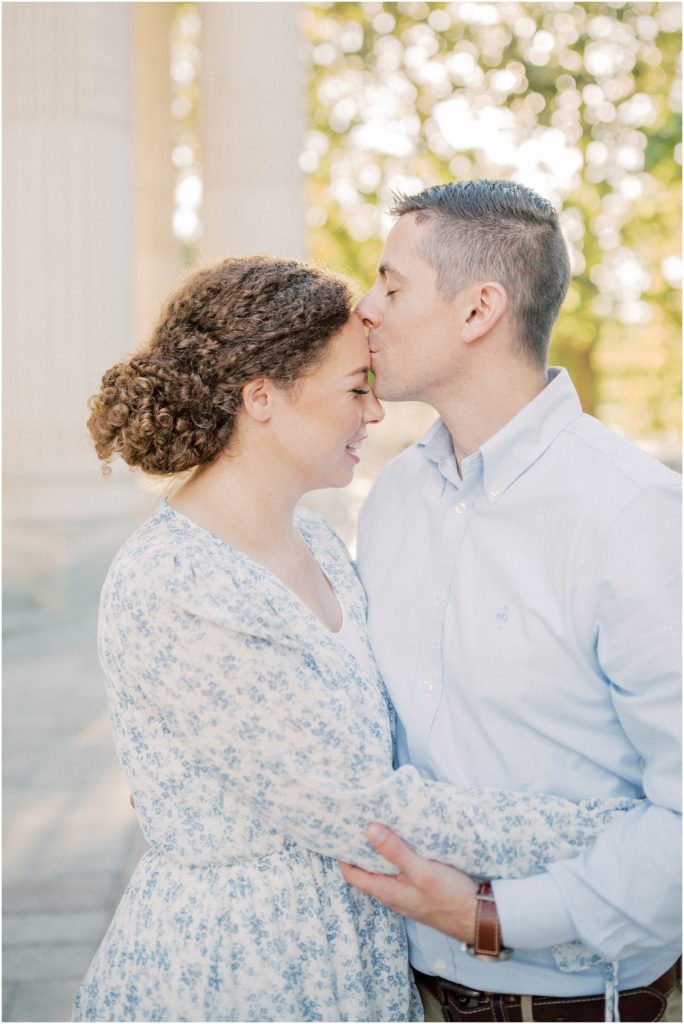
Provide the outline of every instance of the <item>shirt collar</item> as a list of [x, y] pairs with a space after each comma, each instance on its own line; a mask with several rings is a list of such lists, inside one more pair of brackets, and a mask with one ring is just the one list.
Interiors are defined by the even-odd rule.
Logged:
[[450, 434], [442, 419], [438, 418], [428, 429], [421, 439], [417, 443], [418, 448], [425, 449], [424, 453], [426, 458], [430, 461], [438, 463], [453, 455], [453, 446]]
[[[566, 370], [558, 367], [548, 367], [547, 372], [547, 384], [543, 391], [527, 405], [495, 435], [484, 443], [479, 450], [483, 461], [485, 489], [490, 503], [494, 503], [507, 488], [539, 458], [561, 431], [582, 414], [579, 398]], [[454, 458], [452, 439], [441, 417], [428, 430], [418, 444], [426, 459], [438, 465]]]

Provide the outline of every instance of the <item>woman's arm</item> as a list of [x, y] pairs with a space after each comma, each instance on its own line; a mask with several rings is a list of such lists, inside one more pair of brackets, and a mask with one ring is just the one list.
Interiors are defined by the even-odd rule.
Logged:
[[[552, 860], [569, 857], [592, 844], [607, 822], [629, 804], [617, 800], [609, 807], [586, 803], [577, 805], [555, 796], [487, 790], [463, 790], [422, 778], [413, 766], [405, 766], [396, 771], [376, 753], [369, 756], [362, 734], [369, 727], [347, 693], [331, 692], [304, 659], [291, 650], [282, 649], [199, 616], [168, 599], [168, 607], [155, 606], [155, 616], [144, 616], [146, 633], [140, 650], [144, 664], [127, 666], [128, 679], [137, 678], [167, 726], [179, 756], [192, 754], [220, 772], [233, 798], [246, 803], [274, 827], [314, 851], [376, 871], [387, 870], [387, 864], [368, 844], [364, 830], [371, 821], [381, 821], [395, 831], [420, 855], [443, 861], [474, 875], [513, 877], [538, 873]], [[164, 650], [164, 658], [155, 665], [154, 650]], [[365, 767], [354, 773], [352, 763]]]

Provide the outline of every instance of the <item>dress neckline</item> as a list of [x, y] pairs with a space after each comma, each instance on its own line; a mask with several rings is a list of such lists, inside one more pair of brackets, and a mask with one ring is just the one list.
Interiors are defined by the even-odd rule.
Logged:
[[327, 582], [338, 604], [341, 614], [341, 624], [337, 631], [330, 629], [302, 597], [285, 584], [279, 576], [262, 563], [257, 561], [245, 552], [219, 537], [212, 531], [202, 526], [189, 516], [176, 508], [165, 498], [162, 504], [162, 510], [168, 510], [176, 517], [184, 521], [197, 531], [208, 536], [218, 545], [231, 552], [245, 562], [256, 567], [263, 573], [270, 577], [279, 588], [285, 592], [304, 609], [307, 614], [316, 621], [325, 634], [332, 638], [340, 640], [347, 622], [347, 614], [346, 609], [332, 581], [321, 565], [312, 547], [308, 542], [306, 537], [298, 528], [295, 520], [294, 525]]

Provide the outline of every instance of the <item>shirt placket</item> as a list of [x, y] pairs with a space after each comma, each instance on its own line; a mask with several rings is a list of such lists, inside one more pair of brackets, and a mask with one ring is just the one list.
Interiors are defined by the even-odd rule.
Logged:
[[439, 467], [445, 480], [444, 492], [442, 496], [443, 512], [440, 550], [423, 597], [424, 623], [416, 672], [412, 705], [412, 721], [408, 738], [411, 761], [425, 776], [433, 777], [429, 755], [431, 731], [444, 690], [442, 643], [447, 607], [459, 557], [474, 509], [474, 499], [481, 482], [481, 459], [464, 468], [464, 478], [460, 481], [451, 467]]

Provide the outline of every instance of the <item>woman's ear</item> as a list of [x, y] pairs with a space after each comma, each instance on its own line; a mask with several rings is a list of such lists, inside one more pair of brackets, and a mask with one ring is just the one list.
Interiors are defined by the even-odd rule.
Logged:
[[274, 401], [274, 384], [267, 378], [258, 378], [244, 385], [242, 392], [243, 403], [245, 411], [256, 421], [264, 423], [269, 421], [273, 413]]
[[500, 320], [508, 308], [508, 298], [504, 287], [496, 282], [487, 282], [472, 290], [469, 303], [466, 307], [461, 332], [461, 338], [466, 343], [476, 341], [490, 331]]

